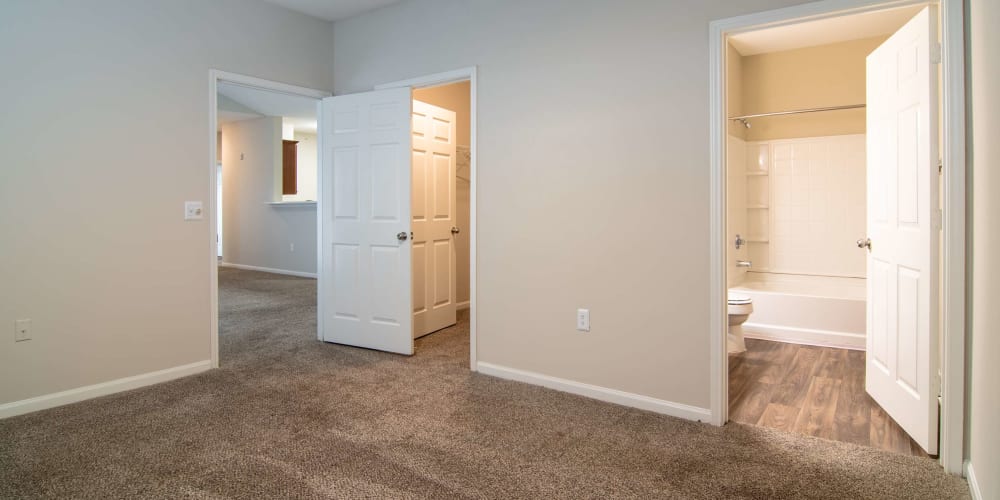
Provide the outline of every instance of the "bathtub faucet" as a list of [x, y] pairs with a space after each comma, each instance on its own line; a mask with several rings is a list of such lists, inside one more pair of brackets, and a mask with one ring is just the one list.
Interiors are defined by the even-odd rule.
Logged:
[[747, 260], [737, 260], [736, 263], [736, 267], [741, 267], [748, 268], [748, 269], [752, 267], [752, 262]]

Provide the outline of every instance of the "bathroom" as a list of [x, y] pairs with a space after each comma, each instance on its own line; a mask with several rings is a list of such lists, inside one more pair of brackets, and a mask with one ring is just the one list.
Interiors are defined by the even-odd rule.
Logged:
[[728, 299], [729, 404], [730, 420], [917, 455], [926, 454], [866, 392], [867, 271], [869, 250], [867, 211], [866, 130], [867, 58], [917, 13], [917, 7], [889, 12], [853, 31], [842, 26], [793, 31], [774, 28], [729, 37], [726, 61], [726, 93], [728, 124], [726, 151], [726, 247]]

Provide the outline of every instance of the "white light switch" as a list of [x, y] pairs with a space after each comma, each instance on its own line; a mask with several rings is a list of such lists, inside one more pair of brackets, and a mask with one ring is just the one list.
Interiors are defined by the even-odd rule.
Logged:
[[186, 201], [184, 207], [185, 208], [184, 217], [185, 220], [203, 220], [203, 206], [201, 201]]
[[589, 309], [578, 309], [577, 314], [577, 330], [586, 332], [590, 332], [590, 316]]
[[31, 319], [21, 319], [19, 320], [15, 320], [15, 342], [27, 341], [31, 339]]

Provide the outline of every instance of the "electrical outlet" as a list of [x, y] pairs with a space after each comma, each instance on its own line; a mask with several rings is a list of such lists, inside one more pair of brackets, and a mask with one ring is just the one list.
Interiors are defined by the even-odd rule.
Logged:
[[295, 248], [294, 243], [290, 243], [290, 252], [294, 252], [295, 250]]
[[19, 320], [15, 320], [15, 342], [27, 341], [31, 339], [31, 319], [21, 319]]
[[577, 314], [577, 330], [585, 332], [590, 332], [590, 314], [589, 309], [578, 309]]
[[201, 201], [186, 201], [184, 205], [185, 210], [184, 215], [185, 220], [203, 220], [203, 206]]

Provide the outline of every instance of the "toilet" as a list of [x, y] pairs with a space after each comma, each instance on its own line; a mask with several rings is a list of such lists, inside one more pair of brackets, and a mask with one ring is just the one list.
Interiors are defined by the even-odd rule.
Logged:
[[727, 350], [729, 354], [738, 354], [746, 351], [742, 324], [746, 322], [753, 310], [752, 299], [748, 296], [737, 294], [729, 291], [727, 299], [728, 321]]

